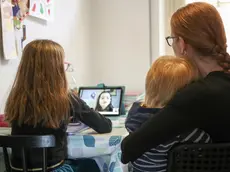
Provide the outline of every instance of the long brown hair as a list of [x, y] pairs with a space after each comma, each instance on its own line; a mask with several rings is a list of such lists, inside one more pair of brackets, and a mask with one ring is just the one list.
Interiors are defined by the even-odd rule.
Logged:
[[6, 120], [11, 123], [16, 121], [19, 125], [24, 124], [33, 125], [35, 128], [37, 124], [41, 124], [44, 126], [52, 128], [59, 128], [61, 120], [66, 120], [69, 114], [70, 104], [68, 92], [68, 87], [64, 67], [64, 51], [62, 47], [57, 43], [53, 41], [49, 40], [36, 40], [31, 42], [24, 48], [21, 61], [19, 65], [15, 80], [12, 87], [11, 91], [7, 100], [5, 110]]
[[147, 74], [146, 78], [146, 82], [145, 86], [146, 92], [144, 104], [146, 107], [153, 108], [160, 108], [166, 105], [172, 98], [176, 93], [177, 91], [198, 78], [198, 72], [194, 66], [185, 58], [181, 58], [172, 56], [162, 56], [157, 59], [152, 65]]
[[222, 19], [219, 13], [216, 8], [212, 5], [204, 2], [195, 2], [187, 5], [177, 10], [173, 15], [171, 19], [171, 27], [172, 31], [175, 35], [183, 38], [186, 43], [190, 44], [197, 53], [202, 56], [209, 56], [215, 58], [221, 67], [225, 70], [230, 70], [230, 64], [229, 62], [230, 58], [227, 52], [227, 42], [226, 35]]

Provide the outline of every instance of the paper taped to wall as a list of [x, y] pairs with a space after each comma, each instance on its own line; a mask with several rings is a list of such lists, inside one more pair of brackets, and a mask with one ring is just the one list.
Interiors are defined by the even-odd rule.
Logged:
[[16, 41], [14, 29], [13, 15], [12, 8], [11, 0], [1, 0], [1, 18], [2, 36], [2, 37], [3, 55], [5, 59], [13, 59], [17, 58]]
[[54, 0], [30, 0], [30, 6], [29, 15], [48, 21], [53, 20], [54, 10]]

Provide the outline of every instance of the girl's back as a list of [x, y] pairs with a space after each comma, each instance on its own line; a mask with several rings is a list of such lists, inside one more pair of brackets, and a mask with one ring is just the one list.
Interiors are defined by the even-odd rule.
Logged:
[[[11, 124], [12, 130], [12, 135], [54, 135], [56, 139], [56, 147], [48, 149], [48, 167], [51, 168], [61, 167], [67, 156], [67, 138], [66, 133], [67, 125], [71, 116], [76, 120], [81, 121], [98, 132], [103, 133], [110, 132], [112, 128], [111, 121], [98, 113], [90, 109], [84, 102], [74, 95], [69, 93], [64, 67], [64, 49], [58, 44], [49, 40], [35, 40], [28, 44], [24, 49], [22, 57], [14, 83], [6, 104], [5, 110], [6, 120]], [[28, 156], [28, 169], [39, 170], [42, 166], [42, 161], [41, 150], [34, 149], [27, 152]], [[14, 170], [20, 171], [22, 166], [20, 154], [20, 150], [14, 149], [12, 151], [12, 165]]]

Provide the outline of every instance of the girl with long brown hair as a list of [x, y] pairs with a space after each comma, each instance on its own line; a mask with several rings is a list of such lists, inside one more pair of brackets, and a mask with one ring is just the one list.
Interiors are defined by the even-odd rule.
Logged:
[[[65, 165], [64, 162], [67, 152], [67, 140], [66, 131], [70, 116], [73, 117], [75, 121], [78, 120], [84, 123], [99, 133], [105, 133], [110, 132], [112, 128], [111, 121], [90, 108], [80, 99], [69, 92], [64, 67], [64, 49], [57, 43], [50, 40], [36, 40], [31, 42], [24, 48], [20, 64], [19, 65], [15, 80], [6, 103], [5, 111], [6, 119], [11, 125], [12, 129], [12, 135], [45, 135], [50, 134], [55, 136], [56, 140], [56, 147], [48, 149], [48, 165], [49, 171], [57, 171], [61, 168], [62, 171]], [[40, 159], [41, 159], [41, 151], [36, 149], [28, 152], [28, 168], [33, 171], [40, 171], [42, 166]], [[21, 171], [22, 163], [20, 156], [20, 150], [12, 149], [12, 169], [16, 171]]]
[[121, 146], [122, 152], [122, 162], [125, 163], [136, 160], [139, 157], [145, 152], [160, 145], [165, 143], [178, 135], [189, 131], [196, 128], [200, 128], [210, 135], [213, 142], [230, 142], [230, 127], [229, 123], [230, 119], [229, 111], [230, 95], [230, 57], [227, 51], [226, 37], [223, 23], [220, 15], [215, 7], [207, 3], [201, 2], [195, 2], [187, 5], [177, 10], [173, 15], [171, 19], [171, 35], [165, 39], [173, 49], [177, 56], [184, 56], [192, 61], [199, 71], [201, 78], [197, 81], [188, 85], [175, 94], [175, 95], [161, 111], [140, 127], [140, 129], [126, 137], [123, 141]]

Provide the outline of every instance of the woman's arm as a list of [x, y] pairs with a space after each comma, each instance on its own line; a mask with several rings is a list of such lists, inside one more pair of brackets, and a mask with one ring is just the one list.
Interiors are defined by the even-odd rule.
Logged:
[[73, 98], [72, 96], [72, 103], [73, 113], [72, 111], [73, 120], [79, 120], [94, 130], [99, 133], [108, 133], [112, 131], [112, 124], [111, 120], [105, 117], [89, 107], [84, 101], [79, 98], [74, 96]]
[[189, 86], [176, 95], [170, 103], [157, 114], [152, 117], [135, 132], [126, 137], [123, 141], [121, 146], [122, 152], [122, 162], [127, 163], [130, 161], [134, 161], [138, 158], [145, 152], [151, 149], [172, 139], [178, 135], [182, 133], [187, 132], [195, 128], [200, 127], [205, 119], [205, 115], [208, 108], [205, 107], [209, 100], [209, 98], [206, 93], [202, 85], [198, 84], [193, 84]]
[[160, 144], [164, 143], [183, 132], [189, 131], [190, 130], [197, 127], [190, 125], [194, 123], [190, 120], [192, 119], [187, 119], [184, 117], [178, 114], [174, 108], [168, 107], [166, 107], [158, 114], [152, 117], [137, 130], [133, 133], [132, 133], [122, 141], [121, 147], [122, 153], [122, 161], [123, 163], [127, 163], [130, 161], [134, 161], [138, 158], [144, 153], [152, 148], [156, 147]]

